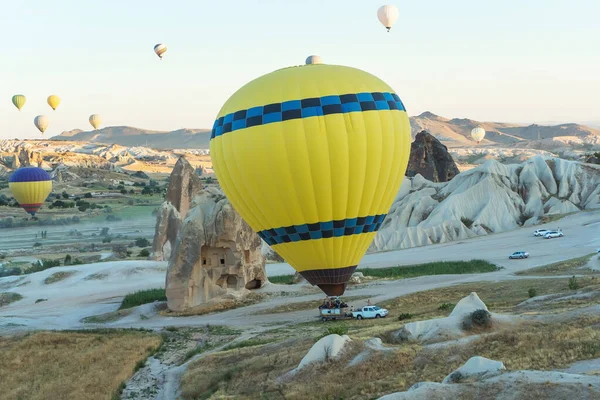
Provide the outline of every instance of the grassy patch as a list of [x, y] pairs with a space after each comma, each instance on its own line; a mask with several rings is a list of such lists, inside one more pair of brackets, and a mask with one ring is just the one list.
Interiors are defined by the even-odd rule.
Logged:
[[291, 274], [287, 275], [282, 275], [270, 277], [268, 278], [269, 282], [273, 283], [274, 284], [293, 284], [294, 282], [294, 274]]
[[85, 277], [84, 280], [102, 280], [107, 278], [108, 276], [108, 274], [98, 273], [93, 273], [95, 274], [91, 274]]
[[155, 289], [151, 289], [139, 291], [132, 293], [126, 295], [123, 300], [119, 308], [120, 310], [135, 307], [143, 304], [152, 303], [155, 301], [167, 301], [165, 290], [164, 288], [157, 288]]
[[393, 351], [376, 353], [366, 362], [349, 367], [347, 363], [361, 351], [360, 343], [353, 341], [339, 359], [305, 368], [289, 380], [279, 381], [281, 375], [297, 366], [300, 361], [314, 342], [314, 338], [298, 338], [284, 344], [265, 347], [250, 346], [235, 352], [222, 352], [209, 355], [201, 361], [191, 364], [181, 381], [182, 399], [231, 398], [280, 398], [283, 392], [286, 399], [352, 399], [375, 398], [393, 392], [406, 390], [415, 383], [423, 381], [439, 382], [448, 374], [475, 355], [503, 361], [509, 370], [527, 369], [548, 370], [565, 367], [578, 360], [600, 357], [600, 330], [589, 328], [600, 321], [600, 317], [595, 316], [572, 321], [558, 329], [556, 324], [525, 324], [481, 338], [465, 346], [440, 349], [428, 349], [416, 343], [393, 347]]
[[364, 276], [370, 276], [378, 278], [394, 279], [401, 278], [407, 278], [432, 275], [453, 274], [467, 274], [474, 273], [493, 272], [499, 270], [498, 267], [484, 260], [472, 260], [470, 261], [449, 261], [435, 262], [424, 264], [409, 266], [401, 266], [386, 268], [371, 268], [357, 269], [356, 272], [362, 272]]
[[57, 272], [47, 277], [44, 281], [45, 284], [52, 284], [61, 281], [70, 277], [76, 274], [78, 272], [76, 271], [60, 271], [62, 272]]
[[583, 274], [594, 273], [591, 269], [582, 269], [596, 253], [592, 253], [585, 256], [559, 262], [522, 271], [517, 272], [516, 275], [529, 276], [540, 276], [563, 275], [571, 273]]
[[203, 353], [211, 349], [212, 347], [214, 347], [207, 343], [205, 343], [197, 346], [191, 350], [187, 351], [185, 355], [183, 361], [184, 362], [199, 354]]
[[0, 293], [0, 307], [2, 307], [10, 304], [23, 298], [20, 294], [12, 292], [3, 292], [5, 293]]
[[100, 323], [105, 323], [117, 321], [117, 320], [130, 314], [132, 310], [128, 309], [124, 310], [119, 310], [103, 314], [86, 317], [80, 320], [83, 323], [93, 323], [97, 324]]
[[0, 352], [3, 356], [3, 361], [0, 365], [0, 379], [3, 399], [25, 399], [32, 400], [53, 399], [74, 400], [109, 399], [122, 388], [121, 384], [131, 376], [138, 362], [147, 358], [161, 343], [161, 336], [151, 333], [132, 331], [108, 331], [103, 333], [87, 332], [83, 333], [63, 332], [42, 332], [19, 337], [0, 337]]
[[258, 338], [254, 338], [243, 341], [238, 342], [227, 346], [223, 349], [224, 351], [243, 348], [250, 347], [260, 346], [266, 344], [272, 343], [277, 340], [273, 338], [262, 339]]

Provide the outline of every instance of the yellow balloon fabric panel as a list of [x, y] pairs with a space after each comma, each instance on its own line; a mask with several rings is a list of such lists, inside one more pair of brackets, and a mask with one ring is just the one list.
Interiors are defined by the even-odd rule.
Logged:
[[33, 181], [31, 182], [10, 182], [9, 187], [14, 197], [20, 205], [22, 207], [29, 213], [35, 214], [44, 202], [52, 190], [52, 181]]

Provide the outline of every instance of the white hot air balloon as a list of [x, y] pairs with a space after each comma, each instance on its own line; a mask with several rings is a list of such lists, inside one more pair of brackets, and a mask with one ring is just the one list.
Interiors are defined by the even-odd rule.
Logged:
[[43, 134], [47, 128], [49, 124], [49, 119], [47, 116], [43, 115], [39, 115], [34, 118], [34, 123], [35, 125], [38, 129]]
[[471, 131], [471, 137], [479, 143], [485, 136], [486, 132], [482, 127], [478, 126]]
[[321, 57], [317, 55], [312, 55], [306, 58], [306, 65], [315, 64], [321, 64], [323, 63]]
[[94, 114], [90, 116], [89, 119], [90, 124], [95, 128], [93, 129], [98, 129], [102, 122], [100, 115], [96, 114]]
[[154, 51], [158, 57], [162, 60], [162, 56], [167, 50], [167, 48], [165, 44], [159, 43], [154, 46]]
[[393, 5], [385, 5], [378, 8], [377, 16], [379, 20], [386, 28], [389, 33], [392, 26], [397, 20], [399, 16], [399, 12], [397, 7]]

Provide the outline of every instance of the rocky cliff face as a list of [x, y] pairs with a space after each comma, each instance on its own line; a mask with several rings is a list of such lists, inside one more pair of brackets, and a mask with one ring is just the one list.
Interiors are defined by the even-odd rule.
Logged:
[[531, 225], [539, 222], [541, 217], [600, 208], [600, 166], [548, 157], [536, 156], [521, 164], [503, 165], [494, 160], [489, 160], [480, 166], [457, 175], [451, 182], [434, 183], [418, 175], [412, 178], [406, 178], [390, 210], [369, 251], [379, 251], [399, 249], [458, 240], [494, 232], [508, 231], [523, 225]]
[[433, 136], [425, 131], [421, 131], [416, 136], [414, 141], [411, 145], [411, 150], [406, 176], [413, 177], [418, 174], [433, 182], [446, 182], [450, 180], [460, 172], [454, 161], [448, 151], [446, 146]]
[[180, 157], [171, 173], [165, 201], [159, 210], [152, 250], [154, 259], [159, 260], [168, 260], [182, 225], [183, 219], [185, 218], [194, 197], [200, 194], [202, 190], [202, 184], [194, 169], [184, 157]]
[[170, 261], [166, 279], [166, 292], [168, 300], [168, 306], [171, 310], [178, 311], [213, 301], [217, 298], [238, 297], [251, 289], [259, 288], [267, 281], [265, 269], [265, 260], [261, 253], [262, 242], [258, 235], [251, 229], [233, 208], [219, 189], [213, 187], [205, 189], [195, 198], [179, 232]]

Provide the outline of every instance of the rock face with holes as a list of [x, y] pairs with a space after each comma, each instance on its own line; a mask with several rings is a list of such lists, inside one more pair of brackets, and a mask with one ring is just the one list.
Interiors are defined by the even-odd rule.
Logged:
[[195, 170], [184, 157], [180, 157], [171, 173], [165, 202], [161, 206], [158, 213], [152, 250], [154, 260], [169, 260], [171, 253], [171, 249], [173, 248], [184, 219], [190, 207], [193, 198], [201, 193], [202, 187], [199, 177], [195, 174]]
[[220, 190], [214, 187], [203, 189], [194, 199], [178, 233], [170, 260], [166, 280], [166, 293], [169, 309], [179, 311], [222, 299], [238, 298], [253, 289], [262, 287], [266, 281], [265, 260], [261, 252], [262, 242], [260, 238], [246, 223], [233, 208]]
[[423, 130], [416, 135], [414, 141], [411, 145], [410, 155], [407, 169], [406, 176], [413, 177], [418, 174], [430, 181], [435, 182], [445, 182], [449, 181], [460, 172], [454, 161], [448, 151], [446, 146], [442, 144], [439, 140], [427, 132]]

